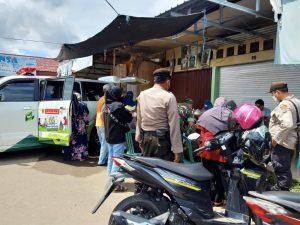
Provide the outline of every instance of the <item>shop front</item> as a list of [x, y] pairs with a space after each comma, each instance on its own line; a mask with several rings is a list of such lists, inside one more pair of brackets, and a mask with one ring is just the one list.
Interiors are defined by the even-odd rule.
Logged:
[[239, 65], [222, 67], [220, 69], [220, 78], [219, 95], [234, 100], [239, 104], [246, 102], [254, 103], [258, 99], [263, 99], [267, 108], [273, 109], [277, 103], [273, 101], [269, 93], [267, 93], [270, 87], [271, 82], [278, 81], [283, 81], [288, 83], [289, 88], [290, 92], [296, 96], [300, 96], [300, 81], [299, 77], [300, 71], [300, 65], [275, 65], [272, 60], [266, 62], [256, 63]]

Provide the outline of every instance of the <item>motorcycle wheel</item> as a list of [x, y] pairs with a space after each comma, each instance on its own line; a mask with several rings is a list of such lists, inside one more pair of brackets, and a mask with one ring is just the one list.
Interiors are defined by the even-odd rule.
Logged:
[[[143, 218], [150, 219], [155, 217], [166, 212], [168, 209], [168, 203], [165, 201], [155, 201], [155, 199], [151, 199], [147, 196], [139, 194], [138, 195], [134, 195], [127, 198], [122, 201], [117, 205], [113, 211], [121, 211], [129, 213]], [[113, 217], [114, 216], [111, 216], [109, 221], [109, 225], [117, 225]]]

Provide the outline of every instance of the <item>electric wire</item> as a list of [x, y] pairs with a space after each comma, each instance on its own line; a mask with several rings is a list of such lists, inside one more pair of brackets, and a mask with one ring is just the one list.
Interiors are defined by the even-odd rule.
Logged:
[[108, 3], [106, 4], [110, 4], [108, 5], [114, 10], [117, 15], [120, 15], [117, 11], [108, 0], [104, 0]]
[[54, 42], [46, 41], [36, 40], [30, 39], [26, 39], [18, 38], [10, 37], [0, 36], [0, 39], [10, 40], [17, 41], [19, 41], [31, 42], [38, 43], [50, 44], [55, 45], [63, 45], [63, 43]]

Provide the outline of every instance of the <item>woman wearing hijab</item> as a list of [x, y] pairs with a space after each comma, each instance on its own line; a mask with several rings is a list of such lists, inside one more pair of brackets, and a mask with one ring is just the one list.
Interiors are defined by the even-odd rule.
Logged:
[[[112, 160], [112, 156], [118, 156], [124, 153], [125, 149], [126, 149], [125, 144], [125, 134], [130, 130], [127, 124], [131, 122], [132, 116], [130, 112], [126, 110], [122, 102], [121, 96], [122, 92], [119, 87], [113, 86], [106, 93], [106, 101], [103, 113], [104, 121], [105, 133], [105, 137], [108, 144], [108, 159], [107, 170], [108, 176], [118, 172], [119, 168]], [[125, 191], [124, 186], [119, 186], [117, 190], [120, 191]]]
[[[231, 112], [226, 106], [227, 102], [225, 98], [221, 97], [214, 102], [214, 107], [204, 112], [200, 117], [197, 123], [197, 127], [201, 132], [201, 139], [202, 137], [201, 147], [204, 146], [205, 142], [212, 139], [219, 132], [228, 130], [228, 120]], [[219, 166], [220, 163], [226, 163], [225, 158], [221, 154], [221, 149], [212, 151], [206, 150], [200, 153], [199, 155], [203, 160], [203, 164], [214, 176], [214, 181], [213, 181], [215, 188], [211, 195], [213, 199], [212, 200], [215, 206], [219, 206], [223, 204], [223, 200], [225, 199], [225, 190], [223, 185], [220, 171]]]
[[213, 105], [210, 100], [206, 99], [204, 102], [204, 107], [203, 108], [205, 111], [210, 109], [213, 108]]
[[89, 111], [86, 105], [86, 104], [81, 101], [81, 97], [79, 93], [74, 93], [72, 99], [72, 129], [71, 142], [69, 147], [64, 148], [65, 160], [77, 160], [82, 161], [88, 157], [87, 131], [86, 128], [89, 123]]
[[124, 96], [124, 100], [123, 102], [125, 106], [129, 106], [133, 107], [137, 105], [136, 101], [133, 100], [133, 92], [131, 91], [127, 91], [125, 97]]

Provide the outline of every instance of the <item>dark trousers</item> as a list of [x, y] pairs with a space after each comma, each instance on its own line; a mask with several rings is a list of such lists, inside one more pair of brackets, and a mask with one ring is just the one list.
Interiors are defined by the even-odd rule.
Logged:
[[144, 133], [146, 134], [143, 134], [143, 138], [142, 142], [143, 146], [143, 151], [142, 149], [143, 156], [148, 157], [153, 157], [158, 158], [169, 161], [173, 161], [174, 159], [174, 155], [171, 151], [171, 145], [170, 140], [169, 140], [166, 138], [159, 138], [156, 136], [148, 133]]
[[225, 189], [223, 184], [221, 171], [217, 162], [209, 160], [203, 159], [203, 166], [213, 174], [212, 186], [211, 191], [211, 200], [214, 202], [219, 203], [225, 200]]
[[289, 149], [277, 144], [273, 150], [271, 156], [272, 166], [273, 164], [275, 174], [277, 178], [277, 182], [275, 186], [274, 185], [274, 190], [283, 190], [288, 191], [290, 188], [292, 184], [291, 162], [292, 160], [292, 150]]

